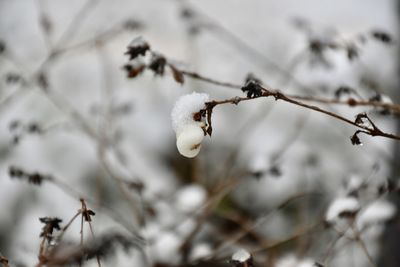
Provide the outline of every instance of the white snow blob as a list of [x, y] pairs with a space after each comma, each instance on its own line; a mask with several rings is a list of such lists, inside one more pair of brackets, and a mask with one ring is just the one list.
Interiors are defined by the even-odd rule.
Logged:
[[327, 222], [334, 222], [339, 219], [342, 215], [346, 214], [351, 213], [351, 214], [356, 213], [360, 210], [360, 204], [358, 200], [356, 198], [352, 197], [339, 197], [341, 198], [336, 198], [330, 205], [327, 212], [325, 217]]
[[238, 262], [243, 263], [251, 259], [251, 255], [247, 250], [241, 249], [237, 251], [232, 255], [232, 261], [234, 261]]

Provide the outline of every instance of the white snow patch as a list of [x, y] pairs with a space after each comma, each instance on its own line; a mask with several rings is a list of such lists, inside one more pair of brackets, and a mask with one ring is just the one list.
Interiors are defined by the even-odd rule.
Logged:
[[176, 206], [179, 211], [184, 212], [191, 212], [201, 207], [205, 201], [207, 196], [207, 192], [206, 191], [202, 186], [198, 185], [190, 185], [182, 188], [177, 192], [176, 199]]
[[144, 39], [142, 36], [139, 36], [135, 38], [129, 43], [128, 48], [131, 48], [144, 46], [148, 45], [148, 44]]
[[172, 123], [173, 128], [177, 135], [178, 136], [185, 127], [190, 124], [198, 125], [200, 123], [195, 121], [194, 120], [192, 115], [196, 113], [205, 108], [205, 104], [209, 99], [209, 95], [204, 93], [193, 92], [193, 93], [181, 96], [176, 102], [171, 113]]
[[182, 220], [180, 220], [178, 221], [178, 225], [176, 228], [175, 232], [181, 236], [187, 237], [196, 227], [197, 223], [195, 219], [191, 218], [186, 218]]
[[263, 154], [259, 154], [256, 154], [250, 162], [249, 169], [253, 172], [265, 172], [268, 168], [268, 162], [269, 164], [267, 157]]
[[331, 222], [333, 222], [339, 218], [341, 214], [346, 213], [356, 213], [360, 208], [360, 204], [358, 200], [356, 198], [352, 197], [342, 197], [335, 199], [330, 205], [326, 214], [326, 221]]
[[189, 256], [190, 261], [194, 261], [210, 256], [212, 252], [212, 249], [210, 245], [206, 243], [201, 243], [194, 245], [194, 246]]
[[347, 183], [347, 184], [346, 188], [348, 192], [353, 192], [359, 190], [362, 186], [364, 182], [364, 180], [359, 176], [355, 174], [354, 174], [352, 175], [351, 175]]
[[169, 232], [165, 232], [160, 234], [153, 245], [151, 250], [153, 258], [158, 262], [163, 263], [173, 264], [174, 265], [180, 263], [180, 256], [179, 247], [182, 242], [181, 238], [177, 235], [173, 233]]
[[391, 203], [386, 200], [376, 200], [367, 206], [364, 211], [360, 213], [360, 214], [357, 218], [356, 224], [358, 229], [360, 230], [369, 225], [380, 223], [384, 222], [394, 217], [396, 213], [396, 207]]
[[235, 261], [240, 262], [244, 262], [248, 261], [251, 257], [251, 255], [248, 251], [244, 249], [240, 249], [232, 255], [232, 260]]

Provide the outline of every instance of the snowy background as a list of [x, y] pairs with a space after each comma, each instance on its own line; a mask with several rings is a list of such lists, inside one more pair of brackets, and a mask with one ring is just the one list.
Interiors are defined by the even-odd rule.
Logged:
[[[390, 177], [396, 162], [393, 152], [395, 142], [384, 138], [360, 135], [363, 146], [353, 146], [350, 141], [354, 128], [320, 114], [271, 99], [259, 99], [243, 103], [215, 107], [213, 115], [213, 136], [204, 138], [200, 152], [195, 159], [186, 159], [178, 153], [170, 114], [178, 97], [195, 91], [207, 93], [212, 100], [244, 95], [240, 90], [221, 87], [186, 77], [183, 85], [176, 83], [168, 69], [162, 78], [147, 70], [136, 78], [127, 79], [123, 66], [129, 61], [124, 53], [132, 39], [141, 36], [157, 51], [181, 67], [221, 81], [243, 84], [247, 75], [251, 73], [268, 85], [283, 92], [332, 98], [338, 87], [345, 86], [353, 88], [366, 99], [380, 92], [398, 104], [400, 96], [397, 92], [397, 15], [395, 1], [358, 0], [322, 1], [315, 0], [255, 1], [221, 0], [183, 1], [161, 0], [137, 1], [73, 0], [0, 0], [0, 42], [6, 46], [0, 57], [0, 252], [10, 260], [11, 266], [34, 266], [37, 262], [42, 226], [39, 217], [59, 217], [66, 224], [81, 207], [79, 198], [84, 198], [89, 208], [96, 212], [92, 223], [96, 237], [114, 231], [129, 236], [139, 235], [147, 242], [143, 250], [117, 248], [116, 252], [102, 261], [104, 266], [185, 266], [200, 259], [212, 261], [208, 266], [223, 266], [235, 251], [242, 248], [251, 252], [256, 263], [278, 267], [312, 266], [315, 261], [327, 266], [365, 266], [378, 261], [383, 223], [395, 216], [396, 210], [378, 190]], [[360, 35], [367, 36], [355, 60], [350, 60], [344, 50], [327, 50], [321, 60], [310, 51], [310, 40], [337, 41], [346, 44], [358, 39]], [[325, 107], [351, 119], [358, 113], [365, 111], [387, 132], [396, 132], [394, 116], [381, 116], [369, 108], [351, 108], [340, 106]], [[58, 182], [45, 182], [37, 186], [9, 177], [10, 166], [16, 166], [27, 172], [51, 175]], [[79, 245], [80, 218], [66, 232], [65, 241]], [[389, 45], [371, 38], [371, 31], [384, 31], [391, 35], [393, 42]], [[127, 181], [144, 183], [140, 194], [128, 187]], [[234, 238], [249, 226], [252, 233], [238, 240]], [[89, 229], [85, 226], [84, 242], [92, 241]], [[360, 232], [347, 226], [352, 219]], [[187, 251], [180, 249], [185, 241], [190, 244]], [[342, 218], [343, 213], [355, 213], [353, 217]], [[97, 266], [96, 260], [90, 260], [86, 265]], [[364, 247], [354, 238], [361, 236]], [[335, 241], [339, 232], [345, 235]], [[189, 9], [193, 14], [184, 16]]]

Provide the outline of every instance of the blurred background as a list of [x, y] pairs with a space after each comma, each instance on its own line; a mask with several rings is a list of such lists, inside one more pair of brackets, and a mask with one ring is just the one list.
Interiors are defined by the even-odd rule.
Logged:
[[[345, 100], [351, 98], [399, 104], [398, 77], [398, 2], [393, 0], [282, 1], [258, 0], [241, 1], [133, 0], [0, 0], [0, 256], [7, 258], [11, 266], [46, 266], [61, 266], [78, 264], [98, 266], [96, 255], [103, 266], [243, 266], [229, 260], [237, 250], [244, 249], [252, 254], [254, 266], [399, 266], [398, 243], [400, 239], [398, 214], [399, 141], [359, 134], [360, 145], [350, 142], [356, 127], [313, 111], [270, 98], [255, 99], [235, 105], [220, 105], [213, 110], [213, 138], [206, 137], [197, 158], [188, 159], [178, 154], [170, 113], [179, 96], [194, 92], [206, 92], [213, 101], [244, 95], [240, 90], [185, 76], [183, 85], [176, 81], [176, 74], [168, 67], [161, 74], [146, 68], [135, 77], [127, 78], [127, 66], [139, 66], [152, 60], [148, 53], [131, 61], [125, 53], [131, 41], [140, 36], [150, 45], [152, 53], [159, 53], [178, 69], [196, 73], [213, 80], [242, 85], [250, 73], [265, 85], [287, 94]], [[352, 120], [363, 111], [386, 133], [399, 133], [398, 114], [379, 108], [316, 103], [320, 107]], [[52, 232], [45, 217], [61, 219], [60, 227], [52, 221]]]

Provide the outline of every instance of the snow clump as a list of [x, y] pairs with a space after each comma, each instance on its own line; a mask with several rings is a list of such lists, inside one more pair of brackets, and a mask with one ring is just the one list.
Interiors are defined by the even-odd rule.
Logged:
[[391, 203], [386, 200], [376, 200], [368, 205], [362, 213], [358, 216], [357, 221], [357, 226], [359, 230], [361, 230], [370, 225], [376, 224], [380, 223], [385, 222], [393, 218], [396, 214], [396, 207]]
[[251, 255], [247, 250], [241, 249], [240, 249], [232, 255], [232, 261], [243, 263], [246, 262], [251, 259]]
[[327, 212], [325, 217], [327, 222], [334, 222], [344, 216], [348, 214], [356, 214], [360, 209], [360, 204], [358, 200], [356, 198], [352, 197], [341, 197], [336, 199], [330, 204], [330, 205]]

